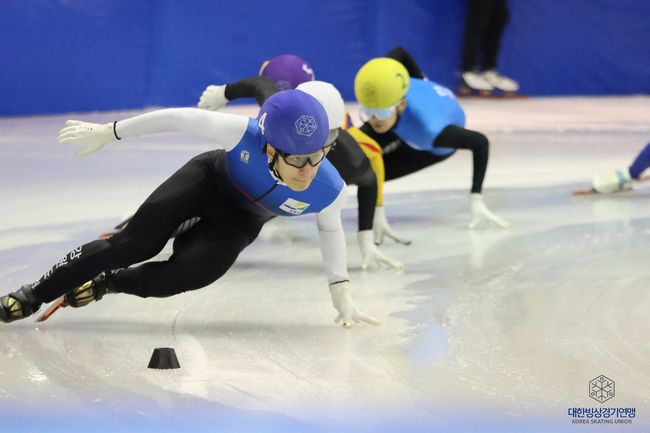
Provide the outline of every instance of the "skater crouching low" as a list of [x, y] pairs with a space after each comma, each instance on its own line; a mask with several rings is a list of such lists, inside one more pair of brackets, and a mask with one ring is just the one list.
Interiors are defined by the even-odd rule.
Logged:
[[[90, 154], [112, 141], [165, 131], [182, 131], [219, 142], [221, 149], [205, 153], [193, 158], [156, 189], [139, 208], [125, 229], [109, 239], [95, 240], [70, 252], [37, 281], [0, 298], [0, 321], [9, 322], [25, 318], [37, 311], [41, 305], [64, 295], [69, 306], [82, 306], [109, 293], [128, 293], [143, 297], [165, 297], [207, 286], [221, 277], [232, 265], [241, 251], [254, 241], [265, 222], [277, 215], [292, 216], [316, 213], [323, 258], [333, 304], [338, 313], [336, 320], [349, 327], [353, 321], [380, 324], [377, 320], [359, 311], [350, 295], [351, 285], [347, 272], [345, 239], [339, 213], [346, 200], [345, 185], [339, 174], [325, 158], [330, 134], [327, 116], [321, 104], [311, 96], [295, 89], [277, 93], [266, 100], [256, 119], [189, 108], [160, 110], [105, 125], [72, 121], [60, 132], [59, 141], [63, 144], [84, 144], [78, 154]], [[174, 240], [172, 256], [167, 261], [145, 262], [161, 251], [180, 223], [199, 216], [201, 221]]]

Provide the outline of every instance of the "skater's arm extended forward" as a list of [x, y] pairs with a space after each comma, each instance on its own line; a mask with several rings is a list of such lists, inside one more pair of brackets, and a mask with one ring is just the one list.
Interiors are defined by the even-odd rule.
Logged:
[[101, 124], [72, 120], [68, 120], [65, 127], [59, 132], [58, 141], [62, 144], [84, 144], [83, 148], [77, 152], [77, 156], [85, 156], [98, 150], [111, 141], [120, 140], [125, 138], [164, 132], [183, 132], [215, 141], [218, 145], [226, 150], [230, 150], [240, 141], [246, 130], [249, 121], [248, 117], [231, 114], [213, 112], [192, 108], [171, 108], [151, 112], [130, 118], [105, 124]]
[[279, 90], [270, 78], [265, 76], [256, 76], [238, 81], [227, 85], [225, 91], [225, 95], [228, 100], [232, 100], [247, 97], [254, 97], [260, 106], [272, 95], [278, 92]]
[[216, 111], [222, 108], [230, 101], [237, 99], [249, 97], [255, 98], [257, 103], [261, 106], [268, 97], [278, 92], [278, 89], [270, 78], [265, 76], [254, 76], [242, 80], [224, 85], [210, 85], [203, 91], [197, 107], [209, 110]]
[[164, 132], [182, 132], [212, 140], [229, 150], [235, 146], [241, 139], [248, 125], [249, 118], [244, 116], [232, 114], [212, 112], [193, 108], [173, 108], [155, 111], [116, 122], [116, 133], [121, 138], [131, 137]]

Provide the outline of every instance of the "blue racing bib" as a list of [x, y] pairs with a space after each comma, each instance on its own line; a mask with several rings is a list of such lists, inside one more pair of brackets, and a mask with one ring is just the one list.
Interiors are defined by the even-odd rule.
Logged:
[[410, 146], [418, 150], [427, 151], [437, 155], [443, 156], [453, 153], [456, 149], [446, 148], [433, 148], [433, 142], [446, 126], [453, 125], [464, 127], [465, 123], [465, 115], [452, 92], [447, 88], [435, 82], [411, 78], [409, 89], [406, 95], [407, 105], [394, 131], [398, 136]]
[[238, 144], [228, 152], [229, 178], [235, 199], [246, 208], [256, 213], [290, 216], [319, 212], [328, 206], [337, 198], [345, 184], [338, 172], [326, 158], [321, 162], [317, 174], [308, 188], [303, 191], [293, 191], [285, 185], [277, 182], [268, 169], [268, 155], [263, 152], [265, 141], [261, 133], [256, 119], [250, 119], [247, 130]]

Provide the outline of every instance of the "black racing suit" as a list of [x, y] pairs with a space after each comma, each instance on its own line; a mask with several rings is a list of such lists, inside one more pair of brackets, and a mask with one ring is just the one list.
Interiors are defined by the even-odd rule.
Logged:
[[241, 251], [256, 239], [264, 223], [272, 217], [252, 213], [238, 205], [223, 188], [228, 182], [227, 156], [223, 149], [200, 154], [188, 162], [155, 190], [139, 208], [124, 229], [107, 240], [95, 240], [72, 251], [33, 285], [35, 297], [43, 302], [49, 302], [92, 279], [102, 272], [126, 267], [150, 259], [161, 251], [179, 225], [198, 216], [199, 222], [174, 239], [173, 253], [167, 261], [149, 262], [120, 271], [109, 282], [109, 289], [144, 297], [164, 297], [206, 286], [219, 278], [230, 268]]

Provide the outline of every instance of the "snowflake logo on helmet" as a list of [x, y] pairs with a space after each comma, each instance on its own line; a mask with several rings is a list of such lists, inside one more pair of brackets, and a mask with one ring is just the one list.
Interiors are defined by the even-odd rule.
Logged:
[[280, 80], [282, 79], [275, 81], [275, 83], [274, 83], [278, 89], [283, 90], [291, 90], [292, 88], [292, 86], [290, 82], [285, 80]]
[[295, 125], [297, 133], [300, 135], [311, 137], [317, 128], [316, 120], [311, 116], [305, 115], [303, 114], [296, 120]]

